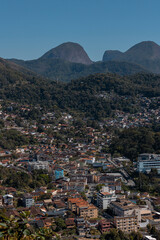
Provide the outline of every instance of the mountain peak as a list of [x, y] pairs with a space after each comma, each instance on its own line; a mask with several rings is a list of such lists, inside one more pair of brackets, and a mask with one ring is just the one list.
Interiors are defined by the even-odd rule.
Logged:
[[41, 57], [40, 59], [62, 59], [66, 61], [77, 63], [80, 63], [88, 65], [93, 63], [92, 62], [83, 48], [80, 44], [71, 42], [66, 42], [50, 50]]
[[152, 41], [145, 41], [141, 42], [135, 45], [126, 51], [125, 54], [140, 55], [139, 57], [147, 59], [158, 59], [156, 58], [160, 59], [160, 46], [154, 42]]
[[104, 55], [103, 56], [103, 61], [108, 61], [112, 60], [117, 61], [123, 61], [138, 64], [142, 66], [152, 72], [156, 73], [160, 73], [160, 46], [154, 42], [152, 41], [143, 41], [133, 46], [123, 53], [119, 51], [105, 51]]
[[159, 45], [153, 41], [143, 41], [141, 42], [136, 44], [132, 47], [130, 48], [138, 47], [136, 46], [147, 47], [159, 47]]

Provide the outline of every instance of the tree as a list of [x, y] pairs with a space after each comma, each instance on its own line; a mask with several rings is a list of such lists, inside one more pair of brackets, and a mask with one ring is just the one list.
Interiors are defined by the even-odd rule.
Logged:
[[9, 239], [16, 240], [31, 240], [36, 239], [45, 240], [49, 240], [53, 239], [53, 235], [55, 236], [57, 240], [60, 239], [56, 233], [54, 232], [53, 232], [52, 228], [48, 229], [41, 228], [36, 230], [32, 228], [29, 224], [28, 218], [30, 214], [30, 212], [22, 212], [18, 218], [15, 218], [15, 217], [11, 215], [9, 218], [5, 216], [5, 215], [1, 213], [0, 216], [0, 239], [5, 240], [11, 240]]
[[85, 200], [87, 200], [87, 198], [85, 192], [82, 192], [80, 193], [82, 198]]
[[111, 229], [109, 233], [107, 235], [106, 233], [105, 239], [108, 240], [121, 240], [121, 238], [120, 237], [117, 229]]
[[61, 218], [56, 218], [55, 221], [56, 227], [56, 231], [59, 231], [66, 228], [66, 226], [65, 221]]
[[2, 215], [0, 217], [0, 237], [5, 240], [6, 239], [10, 239], [12, 236], [12, 239], [19, 239], [17, 240], [23, 239], [27, 239], [28, 236], [28, 240], [31, 233], [31, 232], [27, 225], [28, 223], [27, 219], [29, 215], [29, 212], [23, 212], [19, 215], [21, 216], [17, 219], [12, 215], [8, 218], [6, 216]]
[[129, 239], [132, 240], [142, 240], [143, 238], [142, 234], [139, 232], [133, 232], [129, 234]]
[[149, 175], [151, 175], [152, 178], [156, 177], [158, 174], [158, 172], [156, 168], [152, 168]]
[[104, 185], [105, 184], [99, 184], [97, 185], [96, 186], [96, 190], [99, 192], [102, 188]]

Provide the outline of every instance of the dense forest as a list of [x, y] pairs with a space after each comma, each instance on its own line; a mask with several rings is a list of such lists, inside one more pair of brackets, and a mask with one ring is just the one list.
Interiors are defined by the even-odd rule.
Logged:
[[[20, 190], [25, 190], [23, 189], [31, 190], [38, 187], [43, 186], [53, 187], [51, 183], [51, 178], [49, 174], [43, 170], [34, 170], [32, 175], [26, 172], [22, 171], [17, 171], [17, 169], [13, 167], [14, 168], [8, 168], [0, 167], [0, 180], [4, 179], [3, 180], [3, 185], [8, 187], [12, 187], [16, 188]], [[4, 190], [1, 190], [1, 194], [3, 191]]]
[[139, 154], [144, 153], [160, 153], [160, 148], [159, 150], [160, 142], [160, 129], [148, 128], [140, 127], [142, 128], [132, 128], [121, 130], [117, 130], [116, 136], [113, 138], [110, 147], [110, 152], [113, 154], [120, 154], [125, 156], [131, 159], [132, 160], [136, 160]]
[[139, 65], [131, 63], [114, 61], [104, 62], [99, 61], [89, 65], [87, 65], [80, 63], [73, 63], [66, 61], [62, 59], [44, 59], [38, 58], [40, 59], [30, 61], [26, 61], [18, 60], [13, 59], [12, 61], [18, 65], [19, 65], [44, 77], [53, 80], [57, 80], [65, 82], [69, 82], [73, 79], [78, 79], [78, 78], [87, 76], [91, 74], [102, 73], [113, 73], [121, 75], [129, 75], [141, 72], [147, 72], [147, 70], [143, 68]]

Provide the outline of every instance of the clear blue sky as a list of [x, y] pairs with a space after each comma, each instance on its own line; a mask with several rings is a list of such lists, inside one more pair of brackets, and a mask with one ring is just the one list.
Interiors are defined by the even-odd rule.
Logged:
[[144, 40], [152, 40], [159, 44], [160, 44], [160, 0], [0, 0], [0, 57], [7, 58], [32, 59], [40, 57], [43, 53], [60, 44], [68, 41], [77, 42], [82, 45], [92, 60], [101, 60], [105, 50], [114, 49], [118, 49], [124, 51], [133, 45]]

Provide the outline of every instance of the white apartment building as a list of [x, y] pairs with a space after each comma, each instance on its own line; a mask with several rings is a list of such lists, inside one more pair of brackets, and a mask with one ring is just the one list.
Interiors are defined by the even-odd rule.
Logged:
[[49, 168], [49, 163], [46, 161], [37, 161], [35, 162], [30, 162], [28, 165], [28, 167], [29, 171], [34, 170], [47, 170], [48, 172]]
[[146, 153], [142, 154], [141, 154], [138, 156], [137, 169], [139, 172], [150, 172], [152, 168], [153, 169], [157, 169], [157, 171], [160, 175], [160, 155], [155, 154], [151, 154]]
[[112, 190], [105, 186], [105, 187], [102, 188], [102, 191], [97, 194], [97, 206], [102, 209], [107, 209], [109, 205], [112, 201], [116, 201], [117, 197], [115, 193], [115, 190]]

